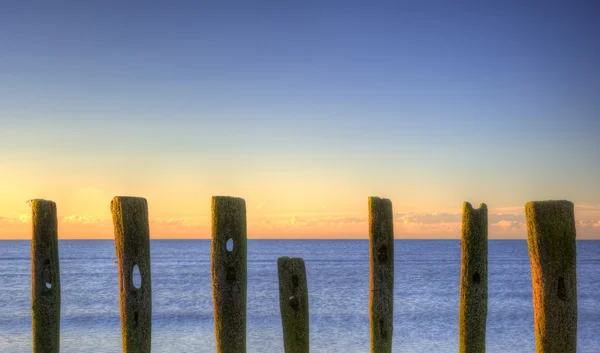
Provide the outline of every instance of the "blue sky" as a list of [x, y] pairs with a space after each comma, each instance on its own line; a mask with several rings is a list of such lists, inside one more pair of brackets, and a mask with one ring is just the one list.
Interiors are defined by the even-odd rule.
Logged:
[[[437, 1], [401, 2], [227, 2], [167, 1], [123, 2], [119, 1], [47, 2], [16, 1], [0, 5], [0, 154], [14, 178], [25, 181], [25, 174], [46, 173], [46, 181], [32, 179], [5, 202], [3, 211], [24, 194], [36, 194], [69, 180], [68, 186], [100, 190], [108, 194], [123, 191], [151, 192], [152, 185], [163, 185], [166, 194], [175, 184], [206, 188], [206, 193], [241, 193], [254, 188], [269, 197], [286, 197], [285, 187], [270, 190], [268, 185], [289, 185], [289, 202], [298, 204], [298, 213], [311, 203], [300, 196], [331, 189], [357, 197], [351, 209], [362, 210], [368, 195], [390, 196], [430, 211], [457, 207], [464, 199], [512, 208], [534, 199], [565, 198], [577, 203], [600, 205], [598, 138], [600, 130], [600, 21], [600, 3], [594, 1], [556, 2], [459, 2]], [[57, 200], [69, 198], [67, 184], [51, 196]]]

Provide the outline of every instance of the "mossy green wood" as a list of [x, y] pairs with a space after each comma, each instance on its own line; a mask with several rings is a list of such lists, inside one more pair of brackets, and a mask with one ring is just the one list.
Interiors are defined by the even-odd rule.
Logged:
[[[152, 312], [150, 259], [148, 205], [146, 199], [137, 197], [126, 197], [118, 196], [113, 199], [110, 206], [113, 220], [118, 274], [120, 311], [123, 353], [149, 353], [151, 349], [151, 326]], [[141, 278], [141, 285], [136, 289], [133, 280], [133, 271], [137, 264]]]
[[462, 220], [461, 257], [460, 294], [459, 325], [459, 353], [485, 353], [488, 290], [488, 273], [487, 269], [488, 259], [488, 214], [486, 204], [481, 204], [479, 209], [473, 209], [470, 203], [465, 202], [463, 206]]
[[33, 232], [31, 246], [31, 277], [33, 349], [33, 353], [58, 353], [60, 345], [61, 288], [60, 283], [57, 231], [57, 211], [55, 202], [37, 199], [31, 201]]
[[279, 257], [278, 262], [279, 293], [283, 332], [284, 348], [284, 353], [309, 353], [309, 319], [308, 292], [305, 265], [304, 260], [300, 258]]
[[390, 200], [376, 197], [369, 197], [368, 205], [369, 209], [369, 247], [370, 269], [370, 295], [369, 300], [370, 322], [371, 353], [390, 353], [392, 349], [393, 327], [393, 299], [394, 277], [394, 241], [392, 204]]
[[577, 338], [577, 292], [576, 269], [576, 234], [573, 202], [560, 200], [558, 201], [540, 201], [527, 203], [525, 209], [528, 233], [528, 245], [532, 274], [534, 321], [536, 344], [536, 353], [575, 353]]
[[[215, 333], [217, 353], [246, 353], [246, 325], [247, 271], [247, 239], [246, 210], [245, 201], [240, 198], [221, 196], [213, 196], [212, 201], [212, 231], [211, 254], [211, 271], [213, 295]], [[232, 241], [232, 248], [230, 252], [227, 248], [228, 239]]]

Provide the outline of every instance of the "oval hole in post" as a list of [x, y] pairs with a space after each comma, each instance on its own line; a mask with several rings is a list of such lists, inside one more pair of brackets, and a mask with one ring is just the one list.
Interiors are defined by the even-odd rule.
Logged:
[[141, 288], [142, 282], [142, 278], [140, 273], [139, 268], [137, 264], [135, 264], [132, 270], [132, 281], [134, 288], [139, 289]]
[[386, 331], [383, 319], [381, 319], [379, 320], [380, 336], [385, 340], [387, 340], [387, 331]]
[[378, 260], [381, 262], [386, 262], [388, 257], [388, 252], [387, 247], [384, 243], [384, 245], [381, 245], [378, 251]]
[[473, 281], [475, 284], [479, 284], [481, 281], [480, 276], [481, 275], [477, 272], [473, 274]]
[[563, 301], [566, 300], [567, 296], [566, 290], [566, 286], [564, 278], [562, 276], [558, 278], [558, 283], [557, 294], [559, 299]]
[[288, 300], [289, 304], [292, 308], [293, 310], [298, 311], [300, 303], [297, 297], [293, 296], [291, 296]]
[[234, 266], [230, 266], [227, 268], [226, 275], [226, 279], [230, 281], [236, 280], [236, 271]]
[[42, 272], [42, 279], [46, 288], [51, 290], [52, 286], [52, 279], [51, 264], [49, 258], [44, 261]]
[[229, 238], [226, 243], [226, 249], [228, 252], [232, 252], [233, 250], [233, 245], [234, 247], [233, 240], [232, 238]]

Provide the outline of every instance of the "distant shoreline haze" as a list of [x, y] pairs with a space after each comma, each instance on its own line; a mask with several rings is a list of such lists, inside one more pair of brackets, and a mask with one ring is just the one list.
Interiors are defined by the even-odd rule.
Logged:
[[[303, 213], [275, 214], [263, 212], [264, 204], [254, 204], [247, 202], [247, 219], [248, 239], [368, 239], [368, 221], [366, 213], [353, 212], [348, 214], [338, 213]], [[446, 212], [395, 212], [394, 221], [394, 233], [396, 239], [460, 239], [462, 213], [452, 210]], [[209, 239], [211, 233], [209, 216], [210, 210], [203, 211], [199, 206], [198, 213], [205, 217], [157, 217], [153, 215], [151, 202], [150, 206], [150, 239]], [[58, 202], [58, 239], [113, 239], [114, 231], [111, 216], [106, 212], [98, 216], [82, 215], [64, 215]], [[527, 239], [527, 231], [523, 207], [490, 208], [488, 223], [489, 239]], [[575, 215], [577, 240], [600, 239], [600, 205], [575, 204]], [[18, 210], [22, 213], [9, 217], [0, 217], [0, 239], [30, 239], [32, 230], [31, 211], [28, 205], [24, 203]]]

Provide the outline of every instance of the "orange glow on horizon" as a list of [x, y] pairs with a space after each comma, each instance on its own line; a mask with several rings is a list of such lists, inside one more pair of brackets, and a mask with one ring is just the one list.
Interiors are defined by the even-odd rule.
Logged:
[[[260, 202], [252, 207], [247, 207], [248, 239], [368, 239], [368, 221], [366, 211], [350, 213], [317, 212], [273, 213], [263, 212], [267, 202]], [[396, 238], [423, 239], [460, 239], [461, 215], [459, 210], [448, 212], [407, 212], [395, 211], [394, 228]], [[173, 217], [157, 217], [156, 213], [150, 212], [150, 234], [152, 239], [210, 239], [210, 211], [208, 205], [202, 209], [197, 209], [199, 216]], [[113, 239], [113, 226], [110, 212], [105, 212], [98, 216], [84, 215], [64, 215], [59, 208], [59, 239]], [[523, 212], [517, 213], [519, 207], [490, 208], [489, 219], [490, 238], [525, 239], [527, 234]], [[600, 237], [600, 205], [576, 205], [576, 215], [578, 239], [591, 239]], [[31, 213], [22, 213], [8, 217], [0, 216], [0, 239], [31, 239]], [[20, 211], [26, 211], [29, 206], [24, 204]]]

